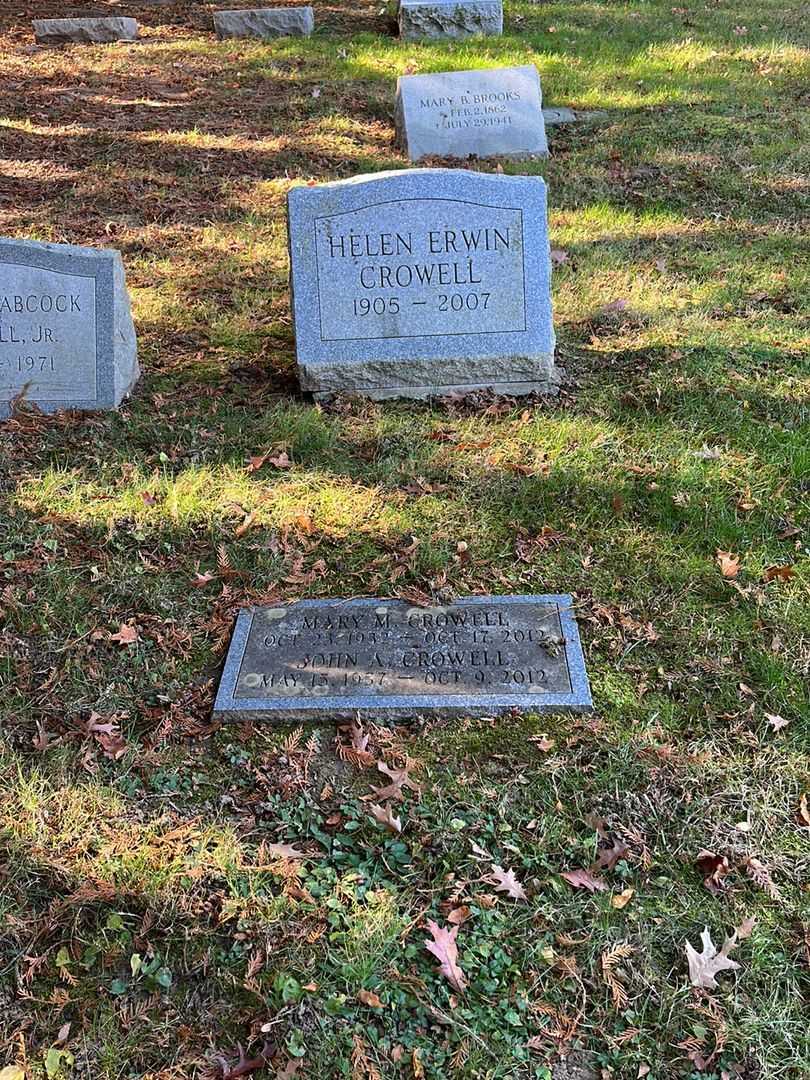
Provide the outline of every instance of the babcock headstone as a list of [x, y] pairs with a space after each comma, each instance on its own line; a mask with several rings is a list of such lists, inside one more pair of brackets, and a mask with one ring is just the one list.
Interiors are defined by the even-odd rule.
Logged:
[[118, 251], [0, 238], [0, 416], [8, 416], [11, 401], [19, 395], [47, 413], [62, 409], [115, 409], [139, 378], [136, 342], [122, 260]]
[[251, 38], [268, 39], [286, 36], [309, 36], [314, 30], [314, 12], [311, 6], [297, 7], [246, 9], [216, 11], [213, 16], [215, 30], [220, 38]]
[[541, 86], [538, 72], [534, 64], [516, 67], [442, 73], [399, 77], [397, 84], [396, 123], [399, 140], [412, 162], [431, 156], [466, 158], [508, 157], [521, 158], [546, 155], [548, 151], [542, 108]]
[[138, 39], [138, 23], [134, 18], [122, 17], [80, 17], [82, 18], [36, 19], [32, 22], [36, 42], [41, 44], [78, 43], [108, 43], [118, 41], [134, 41]]
[[554, 360], [545, 182], [540, 177], [516, 177], [446, 169], [415, 169], [357, 177], [333, 183], [292, 188], [288, 200], [292, 295], [299, 374], [302, 387], [323, 398], [340, 391], [359, 393], [373, 398], [428, 397], [487, 388], [506, 394], [556, 391], [561, 377]]
[[496, 36], [503, 32], [503, 0], [400, 0], [398, 18], [400, 36], [405, 40], [438, 39], [460, 39], [477, 35]]
[[366, 716], [384, 719], [422, 715], [457, 716], [491, 715], [517, 709], [529, 712], [589, 711], [592, 702], [570, 595], [541, 595], [537, 596], [476, 596], [438, 607], [415, 607], [402, 600], [310, 600], [240, 612], [214, 707], [214, 715], [221, 718], [292, 719]]

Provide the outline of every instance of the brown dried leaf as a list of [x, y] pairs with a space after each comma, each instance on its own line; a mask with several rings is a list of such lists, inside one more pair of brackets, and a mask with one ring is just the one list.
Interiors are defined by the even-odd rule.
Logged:
[[427, 920], [427, 928], [434, 940], [425, 940], [425, 946], [440, 962], [440, 972], [457, 991], [463, 992], [466, 987], [466, 979], [458, 963], [458, 949], [456, 943], [458, 925], [449, 930], [441, 927], [432, 920]]
[[363, 989], [358, 992], [357, 997], [360, 1002], [371, 1008], [378, 1009], [382, 1009], [384, 1006], [378, 995], [372, 991]]
[[616, 864], [628, 854], [629, 850], [626, 844], [619, 840], [614, 840], [611, 847], [602, 847], [597, 849], [597, 863], [599, 868], [603, 870], [610, 870], [614, 868]]
[[716, 561], [720, 569], [722, 576], [727, 579], [732, 579], [736, 577], [739, 571], [740, 565], [740, 556], [726, 551], [716, 550]]
[[446, 917], [449, 924], [459, 926], [468, 921], [472, 914], [471, 909], [468, 905], [462, 905], [448, 912]]
[[251, 511], [246, 514], [242, 522], [234, 531], [234, 537], [239, 538], [246, 534], [253, 525], [256, 517], [256, 511]]
[[117, 642], [123, 645], [128, 645], [140, 641], [138, 629], [133, 625], [121, 623], [117, 633], [109, 635], [109, 640], [113, 642]]
[[368, 809], [376, 821], [391, 831], [398, 834], [402, 831], [402, 825], [401, 818], [394, 816], [390, 804], [388, 804], [384, 807], [374, 803], [370, 803]]
[[631, 887], [628, 887], [618, 894], [614, 894], [611, 899], [611, 903], [614, 909], [621, 910], [626, 906], [632, 898], [635, 890]]
[[776, 565], [766, 568], [763, 574], [763, 581], [767, 583], [774, 580], [785, 581], [791, 580], [795, 575], [795, 566], [791, 565], [783, 565], [779, 566]]
[[609, 887], [603, 880], [597, 877], [587, 870], [581, 869], [577, 869], [570, 871], [562, 872], [561, 877], [569, 883], [573, 888], [584, 888], [593, 893], [600, 891], [606, 891]]
[[201, 573], [195, 572], [194, 577], [190, 583], [193, 588], [200, 588], [204, 587], [218, 576], [210, 572]]
[[727, 857], [718, 855], [713, 852], [704, 849], [698, 855], [695, 861], [697, 867], [704, 876], [704, 886], [715, 895], [720, 895], [726, 887], [723, 879], [730, 873], [730, 865]]

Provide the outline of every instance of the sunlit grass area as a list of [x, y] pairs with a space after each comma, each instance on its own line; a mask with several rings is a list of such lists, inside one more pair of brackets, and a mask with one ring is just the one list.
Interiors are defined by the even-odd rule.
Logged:
[[[361, 1080], [804, 1080], [810, 1071], [808, 1035], [810, 600], [806, 531], [810, 472], [810, 149], [810, 35], [801, 3], [509, 3], [502, 39], [400, 45], [383, 4], [317, 5], [314, 37], [265, 43], [215, 40], [207, 4], [126, 5], [143, 26], [137, 45], [33, 48], [29, 17], [66, 14], [50, 0], [0, 10], [0, 234], [119, 248], [125, 263], [145, 375], [120, 414], [42, 418], [24, 411], [0, 427], [0, 1067], [18, 1064], [27, 1080], [211, 1080], [242, 1075]], [[578, 110], [578, 123], [549, 129], [549, 160], [501, 166], [548, 180], [558, 358], [568, 378], [560, 399], [314, 404], [298, 392], [287, 280], [286, 194], [291, 185], [408, 166], [394, 139], [393, 98], [399, 74], [536, 63], [546, 104]], [[435, 596], [572, 592], [596, 707], [594, 714], [365, 727], [365, 758], [344, 729], [212, 724], [211, 705], [234, 620], [241, 606], [318, 596]], [[713, 991], [691, 986], [685, 949], [708, 926], [715, 944], [753, 915], [756, 924]], [[465, 990], [452, 987], [425, 946], [430, 922], [454, 926]], [[401, 833], [373, 819], [380, 762], [413, 778], [394, 807]], [[619, 854], [593, 894], [561, 876], [605, 860], [610, 843]], [[513, 870], [527, 899], [497, 890], [494, 866]], [[98, 2], [92, 13], [123, 14], [121, 5]]]

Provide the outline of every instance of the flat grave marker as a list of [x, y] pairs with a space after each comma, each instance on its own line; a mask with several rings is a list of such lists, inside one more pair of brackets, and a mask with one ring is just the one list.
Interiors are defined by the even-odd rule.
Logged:
[[355, 177], [347, 181], [292, 188], [288, 198], [292, 301], [301, 387], [320, 398], [351, 390], [373, 398], [427, 397], [486, 388], [507, 394], [556, 391], [561, 377], [554, 360], [545, 182], [539, 177], [516, 177], [447, 169], [417, 169]]
[[503, 29], [503, 0], [400, 0], [398, 11], [399, 32], [402, 39], [408, 41], [424, 40], [461, 39], [478, 35], [489, 36], [501, 36]]
[[95, 410], [116, 408], [138, 379], [137, 347], [121, 256], [117, 251], [0, 238], [0, 417], [8, 416], [12, 400], [20, 394], [45, 412], [67, 409]]
[[238, 618], [214, 707], [215, 717], [272, 720], [366, 716], [386, 720], [420, 715], [449, 716], [492, 715], [518, 709], [525, 712], [586, 711], [593, 707], [571, 597], [567, 595], [469, 597], [445, 606], [422, 608], [401, 600], [360, 599], [299, 601], [286, 605], [242, 610]]
[[139, 28], [136, 19], [127, 17], [114, 16], [112, 17], [88, 17], [45, 19], [34, 19], [32, 23], [36, 43], [42, 44], [85, 43], [109, 43], [119, 41], [134, 41], [138, 39]]
[[492, 157], [523, 158], [547, 155], [548, 151], [542, 107], [542, 98], [539, 74], [534, 64], [516, 67], [447, 72], [424, 75], [403, 76], [398, 79], [395, 116], [399, 140], [412, 162], [427, 157], [485, 158]]
[[220, 38], [248, 38], [269, 39], [287, 36], [310, 36], [314, 29], [314, 12], [311, 6], [224, 10], [213, 12], [214, 29]]

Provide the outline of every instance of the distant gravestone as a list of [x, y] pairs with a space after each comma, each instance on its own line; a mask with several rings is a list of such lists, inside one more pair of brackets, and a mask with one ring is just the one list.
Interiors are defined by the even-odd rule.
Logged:
[[20, 395], [47, 413], [62, 409], [100, 410], [116, 408], [139, 378], [136, 343], [122, 260], [119, 252], [63, 245], [0, 239], [0, 416], [8, 416], [12, 400]]
[[36, 19], [32, 22], [36, 42], [40, 44], [79, 43], [107, 43], [119, 41], [134, 41], [138, 39], [138, 23], [134, 18], [122, 17], [84, 17], [82, 18]]
[[302, 387], [320, 398], [341, 391], [354, 391], [373, 398], [424, 397], [489, 388], [507, 394], [556, 391], [560, 378], [554, 359], [545, 183], [540, 177], [517, 177], [444, 169], [415, 169], [357, 177], [329, 184], [293, 187], [288, 198], [292, 293], [298, 367]]
[[309, 36], [314, 30], [314, 13], [312, 7], [299, 7], [269, 8], [216, 11], [213, 16], [215, 30], [220, 38], [251, 38], [268, 39], [285, 36]]
[[400, 77], [397, 82], [396, 123], [399, 139], [412, 162], [427, 157], [487, 158], [496, 157], [522, 158], [547, 155], [548, 151], [543, 117], [540, 79], [535, 65], [517, 67], [441, 73]]
[[477, 35], [498, 36], [503, 32], [503, 0], [400, 0], [398, 19], [400, 36], [405, 40], [438, 39], [460, 39]]
[[592, 701], [570, 595], [539, 596], [476, 596], [439, 607], [414, 607], [405, 601], [370, 599], [301, 601], [282, 606], [243, 610], [239, 615], [214, 707], [215, 717], [256, 719], [355, 718], [358, 714], [385, 720], [423, 715], [444, 716], [492, 715], [516, 709], [528, 712], [589, 711]]

